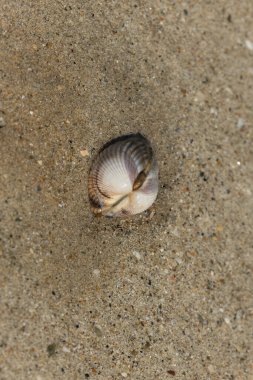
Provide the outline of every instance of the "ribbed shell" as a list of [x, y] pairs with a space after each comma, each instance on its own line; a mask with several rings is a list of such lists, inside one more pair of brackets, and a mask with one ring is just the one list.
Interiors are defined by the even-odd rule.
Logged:
[[149, 141], [139, 133], [137, 134], [124, 135], [110, 141], [102, 147], [92, 165], [90, 171], [88, 185], [89, 198], [92, 210], [96, 215], [117, 216], [123, 216], [137, 214], [142, 212], [151, 206], [156, 198], [158, 190], [158, 167]]

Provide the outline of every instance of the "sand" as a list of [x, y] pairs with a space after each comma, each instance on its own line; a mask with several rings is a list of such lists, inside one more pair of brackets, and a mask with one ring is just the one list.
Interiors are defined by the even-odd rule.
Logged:
[[[253, 209], [253, 6], [252, 0], [203, 2], [143, 1], [23, 1], [1, 0], [0, 120], [1, 196], [0, 305], [0, 380], [96, 379], [101, 380], [124, 379], [253, 380], [253, 247], [252, 243]], [[103, 143], [121, 134], [139, 131], [151, 140], [159, 163], [160, 185], [158, 198], [151, 210], [130, 219], [96, 219], [91, 215], [87, 195], [87, 175], [92, 159]]]

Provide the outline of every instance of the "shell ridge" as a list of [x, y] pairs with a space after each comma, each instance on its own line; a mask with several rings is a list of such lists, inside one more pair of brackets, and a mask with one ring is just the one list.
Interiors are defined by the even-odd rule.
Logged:
[[[120, 143], [110, 147], [101, 152], [100, 157], [101, 166], [98, 175], [98, 183], [101, 190], [107, 192], [105, 193], [111, 192], [119, 195], [124, 194], [130, 191], [131, 185], [126, 166], [121, 156], [120, 157], [121, 149]], [[119, 191], [116, 191], [118, 187]], [[123, 190], [127, 188], [129, 190]], [[118, 177], [118, 182], [116, 181]]]

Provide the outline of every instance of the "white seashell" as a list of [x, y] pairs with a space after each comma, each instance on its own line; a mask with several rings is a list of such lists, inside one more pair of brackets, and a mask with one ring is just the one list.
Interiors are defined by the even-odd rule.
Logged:
[[121, 136], [108, 142], [103, 146], [92, 164], [89, 175], [88, 188], [89, 198], [92, 210], [95, 215], [115, 216], [120, 217], [141, 213], [150, 207], [156, 199], [158, 191], [158, 167], [149, 141], [139, 133]]

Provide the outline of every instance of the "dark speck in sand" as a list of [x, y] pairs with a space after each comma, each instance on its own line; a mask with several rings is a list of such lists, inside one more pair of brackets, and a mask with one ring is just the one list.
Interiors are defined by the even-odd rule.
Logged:
[[57, 346], [55, 343], [53, 343], [47, 346], [47, 352], [49, 357], [50, 357], [56, 354], [56, 350]]

